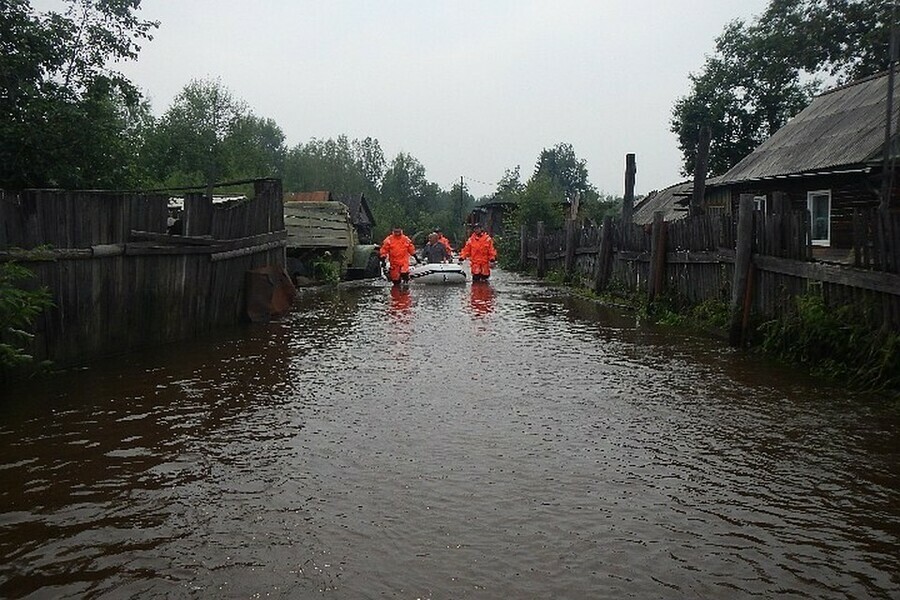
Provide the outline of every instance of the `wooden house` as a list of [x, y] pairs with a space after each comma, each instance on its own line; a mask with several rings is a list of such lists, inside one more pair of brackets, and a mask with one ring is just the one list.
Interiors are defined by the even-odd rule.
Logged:
[[[734, 210], [742, 194], [753, 194], [757, 210], [771, 213], [775, 199], [786, 201], [792, 210], [809, 210], [811, 243], [819, 248], [848, 249], [853, 245], [852, 221], [855, 209], [874, 209], [880, 202], [889, 74], [883, 73], [832, 89], [818, 96], [802, 111], [725, 174], [709, 180], [706, 185], [707, 205], [721, 204], [726, 210]], [[898, 76], [893, 89], [894, 107], [898, 107], [900, 80]], [[898, 194], [892, 189], [890, 206], [894, 210], [898, 205]]]
[[343, 198], [341, 200], [348, 208], [351, 221], [356, 231], [358, 240], [360, 244], [371, 244], [373, 231], [375, 224], [375, 219], [364, 194], [360, 194]]
[[502, 236], [504, 232], [504, 217], [517, 205], [513, 202], [505, 201], [489, 200], [477, 204], [469, 214], [466, 220], [467, 229], [470, 229], [476, 225], [480, 225], [490, 236]]

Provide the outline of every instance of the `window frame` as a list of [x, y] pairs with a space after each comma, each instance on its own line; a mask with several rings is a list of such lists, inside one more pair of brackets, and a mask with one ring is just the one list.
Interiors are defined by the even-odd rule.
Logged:
[[[821, 189], [819, 190], [811, 190], [807, 192], [807, 207], [810, 217], [810, 222], [811, 244], [819, 246], [831, 246], [831, 236], [832, 230], [831, 226], [832, 214], [832, 193], [830, 189]], [[815, 228], [812, 222], [813, 216], [813, 203], [815, 198], [823, 196], [827, 198], [827, 234], [825, 238], [816, 239], [811, 237], [815, 233]]]
[[753, 199], [754, 203], [754, 209], [760, 211], [763, 215], [767, 214], [767, 195], [754, 195]]

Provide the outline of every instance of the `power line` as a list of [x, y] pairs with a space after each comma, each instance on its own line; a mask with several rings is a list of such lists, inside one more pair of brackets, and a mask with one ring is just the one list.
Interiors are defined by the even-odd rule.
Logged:
[[498, 185], [496, 182], [487, 182], [467, 176], [461, 176], [463, 179], [476, 183], [480, 184], [494, 187]]

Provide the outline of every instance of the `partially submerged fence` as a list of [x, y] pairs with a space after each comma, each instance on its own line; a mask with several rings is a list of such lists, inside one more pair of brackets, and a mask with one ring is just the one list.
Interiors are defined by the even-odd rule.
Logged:
[[735, 345], [743, 342], [751, 313], [768, 320], [793, 309], [795, 297], [818, 285], [829, 307], [854, 306], [866, 314], [870, 326], [900, 329], [900, 215], [858, 210], [854, 220], [855, 243], [840, 260], [819, 260], [811, 243], [809, 216], [806, 211], [791, 212], [786, 204], [777, 206], [768, 216], [753, 210], [753, 196], [742, 196], [738, 215], [712, 213], [664, 223], [659, 212], [651, 225], [642, 227], [607, 217], [601, 226], [580, 228], [571, 220], [565, 230], [547, 233], [540, 223], [534, 236], [522, 229], [520, 253], [525, 267], [533, 267], [542, 278], [551, 269], [588, 283], [597, 293], [611, 288], [646, 294], [651, 301], [662, 293], [693, 306], [710, 300], [728, 303], [732, 316], [730, 338]]
[[0, 261], [18, 261], [37, 275], [29, 285], [48, 287], [55, 305], [39, 317], [32, 351], [37, 359], [50, 359], [58, 365], [68, 365], [149, 345], [181, 340], [246, 318], [246, 283], [248, 271], [264, 268], [283, 271], [285, 239], [281, 185], [279, 180], [258, 180], [253, 182], [253, 196], [215, 205], [212, 199], [200, 194], [185, 195], [180, 235], [169, 233], [169, 194], [48, 190], [0, 191]]

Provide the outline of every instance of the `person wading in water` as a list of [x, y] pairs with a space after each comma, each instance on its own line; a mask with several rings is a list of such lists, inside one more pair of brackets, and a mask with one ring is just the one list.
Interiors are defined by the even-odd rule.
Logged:
[[460, 262], [468, 258], [470, 262], [473, 282], [486, 281], [490, 277], [491, 265], [496, 259], [497, 254], [491, 236], [486, 233], [480, 225], [475, 225], [473, 232], [466, 242], [459, 255]]
[[389, 260], [390, 266], [388, 277], [394, 285], [409, 284], [409, 258], [415, 256], [415, 248], [410, 238], [405, 235], [400, 227], [394, 227], [391, 233], [384, 239], [379, 252], [381, 259], [383, 272], [385, 260]]

